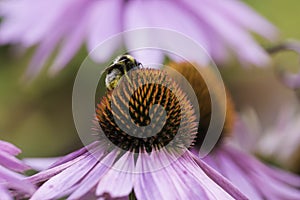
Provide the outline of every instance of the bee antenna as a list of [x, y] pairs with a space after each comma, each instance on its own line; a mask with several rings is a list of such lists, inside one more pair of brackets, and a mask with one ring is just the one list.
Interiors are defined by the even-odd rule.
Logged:
[[143, 64], [142, 63], [138, 63], [138, 66], [142, 68], [144, 68]]

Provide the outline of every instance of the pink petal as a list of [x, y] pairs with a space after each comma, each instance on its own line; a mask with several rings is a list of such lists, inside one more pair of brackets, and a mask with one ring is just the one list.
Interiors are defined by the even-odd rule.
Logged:
[[49, 199], [57, 198], [58, 197], [62, 197], [61, 195], [67, 190], [68, 190], [78, 182], [94, 167], [97, 162], [97, 159], [92, 155], [90, 155], [75, 163], [71, 166], [65, 169], [65, 170], [51, 178], [41, 186], [31, 198], [32, 200], [36, 199], [37, 200], [42, 199], [46, 196]]
[[52, 158], [28, 158], [22, 159], [22, 161], [33, 169], [34, 169], [39, 171], [44, 170], [48, 168], [54, 163], [62, 157], [54, 157]]
[[142, 49], [144, 50], [141, 50], [130, 52], [131, 55], [135, 57], [138, 61], [142, 63], [144, 67], [152, 67], [157, 68], [160, 66], [161, 66], [163, 59], [163, 52], [162, 52], [158, 50]]
[[[195, 160], [197, 163], [207, 175], [208, 176], [216, 183], [220, 186], [233, 197], [236, 199], [247, 199], [247, 197], [239, 191], [239, 189], [234, 186], [231, 182], [224, 178], [224, 176], [223, 176], [200, 160], [196, 158], [195, 159]], [[195, 157], [194, 155], [191, 156]]]
[[233, 21], [237, 25], [254, 32], [270, 40], [275, 40], [277, 37], [278, 31], [275, 26], [274, 26], [264, 18], [261, 16], [247, 5], [240, 1], [233, 0], [229, 0], [225, 2], [220, 0], [216, 0], [212, 1], [208, 0], [203, 0], [206, 6], [208, 6], [215, 10], [215, 12], [222, 13], [224, 17], [228, 19], [229, 21]]
[[[93, 1], [93, 4], [89, 12], [90, 16], [89, 15], [88, 34], [89, 32], [87, 43], [88, 50], [91, 51], [99, 45], [114, 35], [120, 33], [122, 29], [120, 22], [122, 19], [122, 14], [123, 4], [121, 0], [107, 1]], [[98, 53], [97, 48], [95, 53], [91, 54], [91, 56], [94, 60], [98, 62], [102, 62], [109, 58], [116, 49], [120, 46], [121, 42], [120, 38], [108, 44], [110, 45], [104, 48]]]
[[[246, 172], [249, 178], [261, 193], [265, 197], [273, 199], [298, 199], [300, 196], [300, 190], [286, 183], [286, 181], [282, 182], [275, 179], [269, 175], [271, 173], [270, 170], [266, 170], [266, 166], [265, 166], [253, 157], [238, 151], [238, 150], [228, 147], [224, 147], [222, 151], [224, 152], [234, 160], [238, 166]], [[263, 188], [259, 187], [264, 184]]]
[[[62, 15], [56, 19], [55, 23], [50, 25], [50, 30], [47, 34], [43, 36], [43, 40], [40, 43], [39, 47], [30, 64], [26, 76], [33, 77], [38, 74], [55, 48], [62, 39], [66, 37], [69, 31], [73, 31], [74, 27], [77, 29], [76, 25], [82, 15], [89, 4], [86, 3], [86, 0], [78, 0], [78, 2], [71, 5], [67, 7], [64, 7], [64, 12], [58, 14]], [[64, 19], [64, 25], [58, 26], [56, 25], [61, 23], [61, 19]], [[61, 61], [68, 62], [60, 57], [58, 61], [63, 62]], [[70, 50], [66, 53], [72, 53]], [[76, 42], [75, 46], [78, 45]]]
[[35, 187], [28, 181], [23, 179], [25, 177], [17, 173], [11, 171], [7, 169], [0, 165], [0, 177], [7, 182], [7, 186], [10, 188], [13, 188], [23, 192], [27, 194], [31, 194], [35, 191]]
[[39, 172], [39, 173], [29, 177], [26, 179], [33, 183], [35, 184], [41, 182], [45, 181], [54, 176], [57, 174], [61, 173], [61, 172], [84, 158], [87, 155], [82, 155], [84, 156], [80, 156], [70, 161], [66, 162], [62, 164], [49, 169], [44, 171]]
[[102, 180], [101, 179], [106, 172], [110, 170], [111, 169], [107, 166], [111, 166], [114, 162], [116, 158], [119, 154], [117, 151], [112, 151], [112, 152], [105, 156], [102, 161], [98, 163], [89, 173], [82, 181], [82, 182], [75, 192], [71, 194], [71, 195], [68, 199], [72, 200], [73, 199], [78, 199], [82, 197], [84, 195], [88, 193], [91, 189], [95, 187], [98, 182]]
[[234, 50], [237, 54], [241, 61], [245, 61], [256, 65], [263, 66], [269, 62], [269, 58], [266, 53], [252, 38], [245, 30], [237, 26], [232, 22], [230, 20], [226, 20], [220, 13], [216, 12], [209, 7], [204, 7], [200, 4], [194, 4], [190, 1], [184, 0], [185, 4], [190, 6], [189, 7], [194, 10], [194, 12], [198, 14], [199, 19], [209, 25], [211, 30], [210, 31], [217, 33], [219, 37], [223, 39], [223, 41], [229, 44], [232, 50]]
[[158, 155], [152, 152], [150, 156], [146, 155], [140, 155], [137, 161], [137, 169], [142, 172], [138, 177], [134, 186], [134, 190], [136, 195], [138, 199], [179, 199], [178, 194], [174, 188], [174, 184], [169, 181], [170, 174], [167, 172], [172, 173], [169, 169], [170, 168], [156, 170], [152, 172], [152, 167], [157, 165], [158, 159], [157, 161]]
[[[192, 158], [189, 153], [186, 153], [180, 157], [175, 161], [171, 158], [170, 152], [164, 154], [160, 152], [147, 157], [144, 155], [140, 156], [137, 162], [137, 168], [146, 172], [140, 175], [135, 184], [134, 189], [138, 199], [209, 199], [231, 199], [233, 198], [209, 178], [199, 167]], [[173, 163], [163, 168], [153, 171], [153, 166], [163, 166], [161, 165], [167, 161], [174, 161]]]
[[12, 144], [8, 142], [0, 140], [0, 152], [3, 151], [11, 155], [15, 156], [21, 153], [21, 150]]
[[87, 150], [91, 150], [98, 146], [99, 144], [98, 142], [94, 142], [80, 149], [69, 154], [65, 156], [64, 156], [52, 165], [49, 167], [53, 168], [54, 167], [70, 161], [71, 161], [76, 158], [83, 155], [89, 151]]
[[[190, 17], [188, 12], [182, 12], [182, 9], [178, 6], [170, 1], [148, 1], [144, 2], [136, 1], [128, 4], [125, 16], [125, 26], [127, 29], [152, 27], [161, 28], [161, 30], [155, 31], [145, 29], [143, 34], [137, 36], [131, 35], [125, 37], [126, 46], [130, 49], [135, 49], [145, 47], [157, 46], [163, 48], [163, 50], [169, 50], [180, 49], [181, 55], [188, 60], [198, 60], [201, 56], [201, 64], [207, 64], [207, 58], [203, 57], [200, 52], [196, 52], [185, 43], [182, 39], [178, 41], [178, 35], [195, 42], [195, 43], [203, 46], [209, 52], [209, 46], [207, 43], [207, 39], [201, 29], [197, 28], [197, 23], [191, 15]], [[162, 10], [168, 10], [168, 13], [162, 12], [157, 12], [158, 8]], [[171, 30], [167, 33], [163, 34], [163, 30]], [[171, 32], [171, 31], [178, 32], [177, 34]]]
[[[117, 197], [128, 196], [133, 188], [134, 178], [134, 154], [129, 152], [127, 152], [120, 158], [118, 160], [104, 176], [100, 181], [97, 187], [96, 193], [97, 195], [101, 195], [104, 193], [109, 193], [111, 197]], [[118, 186], [117, 188], [115, 187]]]
[[0, 163], [1, 165], [6, 167], [10, 169], [15, 171], [22, 172], [26, 170], [31, 169], [23, 163], [18, 159], [11, 155], [5, 152], [1, 152], [0, 155]]
[[12, 199], [11, 195], [8, 190], [3, 187], [2, 186], [0, 183], [0, 195], [2, 200], [13, 200], [13, 197]]
[[67, 64], [77, 52], [83, 43], [86, 32], [86, 27], [87, 15], [81, 15], [80, 19], [78, 20], [77, 21], [77, 25], [78, 27], [67, 34], [60, 50], [53, 64], [50, 68], [51, 73], [56, 73], [60, 70], [67, 65]]
[[74, 1], [68, 0], [62, 1], [58, 0], [54, 0], [50, 2], [45, 1], [31, 0], [19, 1], [7, 1], [2, 3], [0, 10], [4, 11], [3, 12], [4, 18], [4, 22], [2, 28], [0, 32], [3, 41], [10, 42], [20, 42], [24, 46], [28, 47], [33, 45], [43, 40], [48, 34], [53, 32], [53, 27], [56, 27], [58, 20], [61, 22], [61, 15], [66, 13], [65, 12], [66, 7], [69, 7], [71, 2], [74, 4]]
[[222, 155], [224, 156], [219, 156], [219, 161], [220, 165], [219, 165], [223, 173], [221, 174], [225, 175], [228, 179], [234, 183], [234, 185], [238, 186], [239, 189], [244, 192], [244, 194], [248, 196], [251, 199], [262, 199], [262, 198], [259, 193], [256, 189], [251, 183], [251, 180], [247, 179], [247, 172], [245, 172], [237, 166], [236, 165], [231, 159], [226, 157], [226, 155]]
[[47, 60], [50, 56], [54, 50], [61, 37], [63, 31], [61, 28], [60, 30], [56, 30], [56, 32], [52, 34], [54, 35], [48, 37], [44, 40], [41, 43], [37, 49], [36, 52], [33, 57], [26, 72], [25, 76], [30, 78], [34, 77], [40, 72], [42, 68], [45, 64]]

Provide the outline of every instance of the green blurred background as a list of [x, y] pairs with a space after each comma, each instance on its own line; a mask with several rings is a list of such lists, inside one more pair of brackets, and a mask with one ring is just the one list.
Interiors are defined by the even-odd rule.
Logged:
[[[23, 54], [15, 54], [20, 51], [14, 47], [8, 46], [0, 47], [0, 139], [10, 141], [23, 150], [21, 157], [37, 157], [56, 156], [63, 155], [82, 146], [78, 136], [73, 122], [71, 106], [72, 104], [72, 88], [76, 73], [81, 63], [87, 54], [84, 47], [63, 71], [53, 76], [47, 75], [47, 68], [44, 68], [40, 75], [34, 80], [29, 82], [23, 79], [27, 67], [34, 50], [33, 48]], [[274, 122], [274, 112], [283, 104], [288, 104], [295, 101], [295, 96], [293, 91], [286, 88], [278, 82], [273, 69], [254, 69], [256, 68], [243, 69], [237, 64], [233, 64], [221, 70], [226, 84], [232, 92], [238, 111], [250, 105], [255, 108], [263, 124], [267, 126]], [[299, 11], [300, 5], [300, 0], [274, 0], [270, 1], [264, 0], [247, 0], [246, 2], [268, 19], [276, 25], [281, 32], [281, 39], [291, 38], [300, 39], [300, 31], [299, 24], [300, 15]], [[284, 56], [276, 56], [273, 68], [280, 67], [288, 68], [294, 71], [300, 66], [294, 54]], [[269, 45], [264, 41], [258, 40], [265, 45]], [[297, 171], [296, 167], [291, 168]]]

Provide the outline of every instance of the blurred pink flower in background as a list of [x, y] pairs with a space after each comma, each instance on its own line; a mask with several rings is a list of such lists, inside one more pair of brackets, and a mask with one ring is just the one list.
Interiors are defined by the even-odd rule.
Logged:
[[[280, 74], [280, 78], [281, 78], [283, 83], [290, 88], [295, 89], [296, 89], [300, 88], [300, 71], [299, 69], [297, 73], [285, 72], [281, 72]], [[276, 50], [276, 46], [273, 50], [275, 52], [287, 51], [291, 51], [297, 54], [298, 55], [298, 59], [300, 62], [300, 41], [294, 40], [289, 40], [284, 43], [278, 46]], [[300, 66], [300, 63], [299, 64]]]
[[0, 140], [0, 196], [1, 200], [8, 200], [13, 199], [13, 196], [22, 195], [31, 195], [35, 191], [35, 187], [28, 181], [24, 181], [25, 177], [16, 172], [22, 172], [26, 170], [31, 169], [15, 157], [17, 155], [21, 152], [18, 148], [11, 144], [7, 142]]
[[[163, 1], [155, 0], [146, 1], [134, 0], [103, 0], [99, 1], [89, 0], [54, 0], [50, 1], [28, 0], [20, 0], [16, 1], [1, 1], [0, 6], [0, 14], [3, 18], [0, 29], [0, 44], [17, 44], [24, 48], [28, 48], [36, 44], [37, 48], [29, 67], [28, 74], [33, 76], [39, 72], [55, 49], [60, 48], [50, 68], [52, 72], [60, 71], [71, 60], [82, 45], [86, 44], [88, 51], [92, 50], [98, 45], [110, 37], [126, 30], [147, 27], [157, 27], [174, 30], [186, 35], [205, 47], [211, 56], [218, 61], [224, 61], [231, 53], [235, 54], [241, 62], [257, 65], [265, 65], [268, 61], [268, 55], [251, 36], [250, 31], [271, 40], [276, 38], [277, 31], [271, 24], [241, 1], [233, 0], [221, 1], [202, 0], [197, 2], [186, 0], [167, 0]], [[115, 50], [122, 47], [121, 42], [115, 44], [100, 54], [94, 57], [95, 61], [103, 61], [109, 58]], [[162, 52], [152, 57], [153, 62], [161, 62], [163, 57]], [[124, 44], [128, 49], [131, 45], [131, 41], [124, 38]], [[156, 35], [152, 35], [145, 39], [152, 41]]]
[[[300, 114], [299, 105], [293, 104], [289, 104], [282, 107], [279, 112], [273, 124], [265, 127], [260, 123], [259, 118], [257, 114], [254, 110], [243, 111], [242, 115], [244, 119], [241, 122], [242, 126], [238, 132], [236, 131], [235, 137], [236, 142], [235, 143], [237, 147], [259, 155], [264, 158], [273, 162], [285, 168], [291, 169], [296, 163], [300, 158], [298, 153], [300, 149]], [[245, 138], [247, 138], [247, 142], [245, 142]]]

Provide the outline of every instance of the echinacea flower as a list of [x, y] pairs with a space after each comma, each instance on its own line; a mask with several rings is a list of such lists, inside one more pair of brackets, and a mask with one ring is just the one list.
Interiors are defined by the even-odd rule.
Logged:
[[22, 172], [26, 170], [31, 169], [15, 157], [17, 155], [21, 152], [18, 148], [11, 144], [7, 142], [0, 140], [0, 196], [1, 200], [9, 200], [14, 198], [14, 196], [19, 196], [19, 195], [23, 196], [30, 195], [35, 191], [35, 187], [29, 181], [25, 181], [25, 177], [17, 172]]
[[200, 160], [196, 159], [194, 155], [186, 149], [193, 143], [197, 133], [197, 117], [194, 109], [186, 94], [182, 90], [177, 83], [161, 70], [147, 69], [137, 69], [128, 75], [129, 82], [125, 77], [112, 92], [108, 92], [101, 100], [97, 107], [97, 124], [98, 140], [88, 146], [66, 156], [47, 169], [29, 178], [32, 183], [43, 183], [31, 199], [57, 199], [63, 197], [70, 199], [76, 199], [93, 198], [103, 198], [107, 199], [134, 196], [138, 199], [247, 199], [233, 185]]
[[[50, 1], [28, 0], [21, 0], [17, 1], [1, 1], [0, 8], [0, 14], [3, 18], [0, 29], [0, 44], [18, 44], [25, 49], [37, 45], [36, 52], [29, 67], [28, 75], [37, 74], [57, 47], [60, 47], [51, 68], [52, 73], [66, 66], [82, 45], [86, 43], [89, 52], [110, 37], [127, 30], [149, 27], [154, 27], [173, 30], [183, 34], [194, 40], [204, 47], [215, 60], [225, 60], [228, 56], [229, 52], [233, 52], [243, 62], [259, 65], [265, 65], [268, 60], [268, 54], [253, 40], [250, 31], [271, 40], [276, 37], [276, 29], [265, 19], [241, 1], [233, 0], [222, 1], [212, 0], [202, 0], [198, 2], [186, 0], [167, 0], [163, 1], [155, 0], [144, 1], [134, 0], [103, 0], [99, 1], [83, 0], [54, 0]], [[123, 42], [116, 42], [104, 51], [94, 57], [95, 61], [104, 61], [117, 49], [124, 43], [129, 50], [135, 41], [125, 37]], [[163, 51], [152, 55], [151, 60], [157, 63], [162, 61]], [[144, 39], [151, 42], [158, 36], [146, 34]]]

